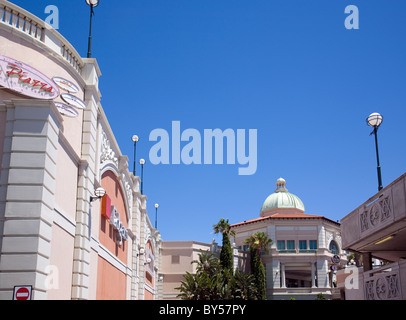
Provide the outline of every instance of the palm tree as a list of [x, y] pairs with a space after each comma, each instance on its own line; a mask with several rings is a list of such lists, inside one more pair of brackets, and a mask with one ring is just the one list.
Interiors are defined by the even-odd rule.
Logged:
[[191, 262], [197, 265], [196, 270], [196, 274], [192, 274], [188, 272], [184, 275], [184, 279], [181, 283], [180, 287], [174, 288], [180, 291], [178, 297], [184, 300], [241, 300], [256, 299], [256, 285], [253, 276], [242, 272], [238, 270], [234, 274], [232, 270], [222, 268], [218, 258], [215, 257], [214, 254], [201, 251], [198, 259]]
[[250, 247], [251, 248], [256, 250], [258, 254], [259, 257], [261, 257], [263, 251], [267, 254], [269, 253], [269, 247], [273, 242], [273, 241], [270, 237], [269, 239], [267, 234], [263, 232], [258, 232], [254, 234], [253, 234], [244, 241], [244, 243], [249, 245]]
[[225, 220], [224, 218], [221, 218], [219, 222], [217, 224], [213, 225], [213, 229], [215, 234], [221, 233], [223, 237], [222, 240], [222, 249], [220, 255], [220, 262], [222, 266], [225, 269], [229, 269], [231, 272], [233, 269], [233, 263], [232, 250], [230, 240], [230, 235], [235, 236], [236, 235], [235, 231], [230, 229], [229, 219]]
[[269, 253], [269, 245], [273, 243], [272, 239], [268, 238], [268, 235], [263, 232], [258, 232], [253, 234], [244, 241], [244, 243], [250, 245], [251, 265], [251, 272], [255, 279], [257, 287], [257, 300], [266, 300], [266, 290], [265, 269], [263, 264], [261, 260], [261, 256], [262, 252]]

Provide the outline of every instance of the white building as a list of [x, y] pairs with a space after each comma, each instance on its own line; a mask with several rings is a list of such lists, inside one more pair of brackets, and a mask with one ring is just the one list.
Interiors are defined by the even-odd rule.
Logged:
[[232, 229], [236, 232], [235, 245], [241, 249], [248, 249], [244, 242], [250, 235], [260, 231], [266, 233], [273, 241], [268, 254], [261, 256], [266, 270], [267, 299], [277, 300], [294, 298], [299, 299], [315, 299], [319, 293], [326, 298], [336, 298], [339, 291], [335, 289], [335, 271], [341, 265], [346, 264], [347, 260], [345, 253], [342, 249], [340, 224], [323, 216], [306, 214], [303, 202], [296, 196], [288, 192], [285, 186], [285, 180], [281, 178], [276, 182], [277, 190], [267, 198], [263, 204], [260, 213], [260, 217], [232, 225]]

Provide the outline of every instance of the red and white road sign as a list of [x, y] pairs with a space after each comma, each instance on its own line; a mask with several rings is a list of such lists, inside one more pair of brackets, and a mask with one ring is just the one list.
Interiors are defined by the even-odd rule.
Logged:
[[15, 288], [14, 286], [13, 299], [14, 300], [31, 300], [31, 296], [32, 286], [16, 286]]

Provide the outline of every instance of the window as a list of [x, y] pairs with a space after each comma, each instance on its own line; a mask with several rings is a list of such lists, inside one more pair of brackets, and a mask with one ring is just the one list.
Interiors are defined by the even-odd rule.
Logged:
[[287, 240], [287, 249], [290, 250], [295, 250], [295, 241], [293, 240]]
[[329, 250], [335, 255], [337, 255], [339, 253], [338, 250], [338, 246], [336, 242], [335, 241], [331, 241], [329, 246]]
[[302, 250], [307, 250], [307, 241], [305, 240], [299, 240], [299, 249]]
[[309, 240], [309, 249], [312, 250], [316, 250], [317, 248], [317, 240]]
[[180, 262], [180, 256], [178, 255], [172, 255], [171, 259], [171, 263], [174, 264], [179, 264]]
[[278, 240], [277, 243], [277, 248], [279, 251], [287, 249], [285, 247], [285, 241], [283, 240]]

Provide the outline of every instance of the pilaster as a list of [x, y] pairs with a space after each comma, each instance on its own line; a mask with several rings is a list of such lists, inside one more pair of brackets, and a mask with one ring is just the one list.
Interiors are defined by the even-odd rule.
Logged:
[[[98, 175], [95, 174], [96, 166], [96, 156], [98, 117], [98, 106], [100, 99], [100, 93], [98, 87], [98, 78], [101, 74], [95, 59], [84, 59], [85, 64], [82, 72], [82, 76], [86, 84], [85, 89], [84, 99], [87, 106], [83, 113], [82, 147], [81, 148], [81, 160], [79, 165], [76, 213], [76, 225], [74, 247], [74, 256], [72, 282], [72, 299], [77, 300], [89, 299], [89, 277], [91, 268], [90, 263], [90, 241], [91, 237], [90, 228], [90, 198], [94, 192], [94, 185]], [[97, 273], [97, 266], [91, 270]]]
[[1, 167], [0, 192], [0, 253], [0, 300], [12, 300], [13, 287], [19, 285], [32, 285], [32, 299], [38, 300], [47, 299], [47, 271], [49, 264], [51, 246], [54, 202], [58, 139], [63, 120], [52, 101], [44, 100], [14, 99], [6, 102], [7, 116], [5, 137]]

